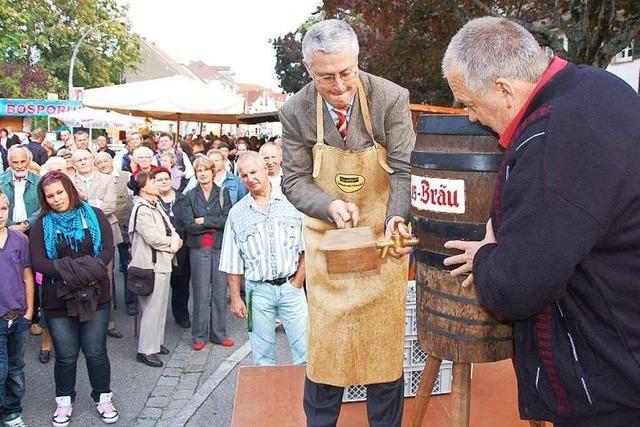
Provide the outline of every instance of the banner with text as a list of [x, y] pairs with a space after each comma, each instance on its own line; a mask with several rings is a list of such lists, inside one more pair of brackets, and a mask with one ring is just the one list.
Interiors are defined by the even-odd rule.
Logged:
[[0, 98], [0, 116], [46, 116], [77, 109], [82, 107], [82, 102], [78, 101], [58, 100], [26, 99], [6, 99]]

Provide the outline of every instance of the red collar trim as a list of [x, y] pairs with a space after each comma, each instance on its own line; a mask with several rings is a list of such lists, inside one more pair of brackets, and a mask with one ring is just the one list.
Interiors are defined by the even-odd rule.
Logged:
[[533, 91], [529, 96], [525, 103], [518, 113], [510, 123], [499, 139], [499, 143], [503, 148], [508, 148], [512, 141], [514, 135], [519, 126], [522, 121], [524, 115], [533, 99], [544, 86], [560, 71], [567, 66], [568, 62], [557, 56], [552, 59], [549, 66], [535, 87]]

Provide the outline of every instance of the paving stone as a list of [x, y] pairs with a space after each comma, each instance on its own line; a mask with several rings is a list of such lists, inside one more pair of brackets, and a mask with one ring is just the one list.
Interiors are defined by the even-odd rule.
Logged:
[[174, 410], [179, 411], [183, 409], [189, 403], [189, 399], [174, 399], [174, 400], [170, 402], [168, 406], [165, 408], [165, 412]]
[[202, 350], [202, 351], [195, 352], [195, 353], [190, 356], [189, 363], [192, 364], [203, 364], [207, 362], [209, 354], [209, 351]]
[[199, 373], [186, 373], [181, 376], [179, 382], [177, 386], [178, 389], [195, 389], [198, 383], [200, 375]]
[[157, 385], [153, 390], [151, 393], [152, 398], [153, 397], [171, 397], [174, 392], [175, 388], [172, 386], [159, 386]]
[[159, 408], [145, 407], [142, 411], [139, 417], [139, 418], [143, 418], [158, 419], [161, 417], [162, 413], [162, 409]]
[[157, 423], [155, 427], [176, 427], [175, 425], [171, 419], [175, 417], [178, 413], [178, 411], [171, 411], [172, 415], [168, 417], [165, 418], [165, 414], [169, 411], [165, 411], [165, 413], [163, 413], [163, 418], [157, 422]]
[[146, 405], [148, 407], [163, 408], [167, 406], [170, 403], [171, 399], [170, 397], [152, 397], [147, 400]]
[[134, 426], [135, 427], [155, 427], [156, 425], [156, 420], [150, 419], [139, 419], [135, 421]]
[[173, 377], [161, 376], [157, 382], [157, 386], [165, 386], [174, 387], [178, 384], [179, 378], [180, 377]]
[[172, 398], [175, 399], [188, 399], [192, 398], [194, 394], [194, 390], [187, 389], [183, 389], [181, 390], [177, 390], [173, 393]]
[[188, 364], [183, 370], [184, 373], [201, 373], [205, 371], [205, 365], [203, 364]]
[[162, 376], [173, 377], [178, 377], [183, 373], [182, 369], [174, 367], [167, 367], [162, 371]]
[[171, 359], [164, 365], [168, 368], [182, 368], [186, 363], [186, 361], [182, 359]]

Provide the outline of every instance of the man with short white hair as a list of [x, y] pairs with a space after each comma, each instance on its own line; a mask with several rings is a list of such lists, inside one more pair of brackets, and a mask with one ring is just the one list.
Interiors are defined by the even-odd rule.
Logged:
[[152, 164], [152, 160], [154, 155], [153, 151], [149, 148], [145, 146], [140, 146], [134, 150], [131, 157], [132, 175], [135, 176], [141, 172], [155, 172], [158, 168], [158, 166]]
[[282, 176], [282, 152], [279, 146], [272, 142], [268, 142], [260, 148], [259, 153], [262, 156], [267, 168], [268, 175], [274, 191], [282, 192], [281, 184]]
[[[258, 153], [246, 152], [239, 160], [240, 177], [250, 193], [235, 204], [229, 212], [224, 231], [219, 270], [226, 272], [231, 296], [231, 310], [234, 315], [241, 318], [251, 317], [249, 335], [255, 365], [276, 365], [275, 338], [276, 317], [280, 316], [288, 338], [294, 364], [306, 363], [307, 357], [306, 332], [307, 320], [307, 305], [303, 284], [305, 275], [304, 260], [304, 242], [302, 236], [302, 216], [282, 194], [272, 191], [264, 162]], [[245, 281], [246, 305], [242, 299], [240, 293], [243, 277]]]
[[379, 276], [368, 272], [356, 272], [337, 276], [328, 274], [320, 246], [325, 230], [369, 225], [378, 239], [389, 238], [397, 228], [403, 236], [409, 236], [407, 223], [410, 207], [410, 155], [415, 143], [407, 90], [389, 81], [358, 69], [358, 39], [352, 28], [342, 20], [325, 20], [310, 26], [302, 42], [303, 62], [313, 81], [287, 100], [278, 113], [283, 127], [283, 191], [295, 207], [305, 214], [305, 235], [309, 313], [307, 377], [305, 381], [304, 407], [308, 426], [328, 426], [337, 423], [344, 386], [367, 384], [367, 411], [370, 426], [400, 426], [403, 410], [403, 349], [408, 260], [403, 257], [409, 250], [392, 251], [381, 263]]
[[518, 383], [519, 408], [522, 419], [550, 420], [555, 426], [606, 427], [637, 426], [640, 419], [640, 294], [640, 220], [640, 181], [637, 176], [640, 156], [640, 100], [637, 93], [623, 81], [602, 69], [573, 65], [558, 57], [550, 60], [531, 34], [520, 25], [503, 18], [483, 17], [466, 23], [451, 40], [443, 59], [443, 72], [455, 97], [466, 106], [470, 120], [482, 122], [500, 135], [499, 144], [505, 149], [485, 238], [481, 242], [453, 241], [445, 243], [445, 248], [465, 251], [444, 260], [445, 265], [463, 264], [452, 271], [452, 276], [463, 276], [462, 286], [475, 286], [480, 306], [514, 323], [515, 365]]
[[9, 227], [25, 233], [29, 231], [31, 225], [36, 219], [40, 209], [37, 193], [37, 188], [40, 178], [38, 175], [29, 171], [29, 161], [30, 153], [26, 147], [18, 145], [14, 145], [8, 149], [8, 155], [9, 169], [0, 176], [0, 187], [7, 196], [10, 202], [9, 207], [9, 214], [7, 222]]

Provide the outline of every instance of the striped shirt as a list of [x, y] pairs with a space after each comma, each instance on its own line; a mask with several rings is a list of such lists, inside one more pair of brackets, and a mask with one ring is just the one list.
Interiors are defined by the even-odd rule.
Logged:
[[302, 215], [286, 198], [282, 193], [272, 191], [267, 213], [263, 212], [250, 194], [243, 198], [234, 205], [229, 212], [224, 234], [219, 269], [227, 273], [243, 275], [247, 280], [258, 281], [271, 280], [290, 276], [296, 272], [300, 255], [304, 250], [304, 245], [302, 231], [303, 226]]

